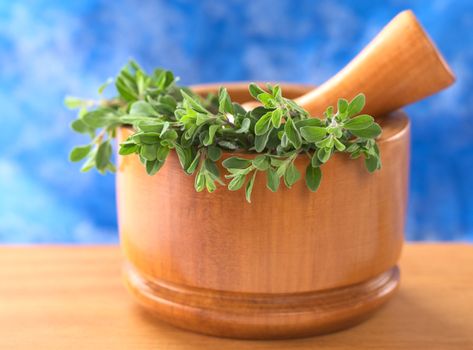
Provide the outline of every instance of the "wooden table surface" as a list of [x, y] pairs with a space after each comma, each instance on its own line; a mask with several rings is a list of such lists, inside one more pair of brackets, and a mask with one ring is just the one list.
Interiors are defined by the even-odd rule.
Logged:
[[122, 285], [120, 271], [120, 252], [117, 246], [93, 247], [46, 246], [28, 247], [0, 247], [0, 349], [98, 349], [102, 350], [125, 349], [204, 349], [208, 350], [241, 349], [416, 349], [473, 349], [473, 245], [411, 244], [405, 247], [401, 263], [401, 288], [392, 301], [368, 321], [352, 329], [325, 336], [287, 341], [240, 341], [208, 337], [180, 330], [158, 321], [141, 310], [131, 299]]

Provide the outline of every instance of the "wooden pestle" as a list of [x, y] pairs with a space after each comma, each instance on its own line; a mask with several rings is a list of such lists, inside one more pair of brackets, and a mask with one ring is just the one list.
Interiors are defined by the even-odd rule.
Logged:
[[[408, 10], [400, 13], [346, 66], [332, 78], [313, 90], [299, 97], [295, 101], [309, 112], [312, 116], [321, 117], [326, 108], [331, 105], [335, 107], [338, 99], [342, 97], [350, 100], [360, 92], [364, 93], [366, 97], [366, 106], [363, 111], [376, 117], [382, 116], [399, 108], [422, 99], [439, 91], [451, 85], [455, 79], [454, 75], [442, 56], [421, 26], [412, 11]], [[245, 108], [253, 108], [255, 103], [246, 103]]]

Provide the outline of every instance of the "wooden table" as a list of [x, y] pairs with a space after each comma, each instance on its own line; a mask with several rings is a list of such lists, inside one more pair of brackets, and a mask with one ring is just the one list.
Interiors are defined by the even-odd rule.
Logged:
[[48, 246], [26, 247], [0, 247], [0, 349], [97, 349], [101, 350], [124, 349], [204, 349], [208, 350], [237, 349], [426, 349], [473, 349], [473, 245], [411, 244], [405, 247], [401, 264], [402, 281], [399, 293], [389, 304], [368, 321], [354, 328], [330, 335], [289, 341], [240, 341], [208, 337], [180, 330], [160, 322], [148, 315], [135, 305], [122, 285], [120, 275], [120, 250], [114, 246], [94, 247]]

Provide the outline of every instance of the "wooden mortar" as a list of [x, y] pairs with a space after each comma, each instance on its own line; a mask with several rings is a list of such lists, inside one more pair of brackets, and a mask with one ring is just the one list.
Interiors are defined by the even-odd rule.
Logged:
[[[384, 131], [379, 143], [383, 165], [380, 171], [369, 175], [362, 160], [350, 160], [346, 155], [337, 154], [324, 166], [321, 186], [316, 193], [309, 192], [302, 179], [289, 190], [283, 186], [274, 194], [266, 188], [264, 173], [257, 176], [250, 204], [245, 201], [243, 190], [232, 192], [222, 187], [213, 193], [197, 193], [194, 188], [194, 177], [185, 175], [173, 151], [156, 176], [148, 176], [136, 156], [120, 157], [117, 178], [118, 209], [121, 244], [125, 257], [125, 281], [136, 299], [163, 320], [179, 327], [202, 333], [226, 337], [264, 339], [300, 337], [334, 331], [351, 326], [367, 318], [391, 297], [400, 282], [397, 264], [403, 242], [409, 162], [409, 123], [405, 113], [398, 111], [380, 119]], [[225, 84], [233, 98], [240, 102], [248, 101], [247, 84]], [[310, 90], [310, 86], [282, 84], [286, 97], [295, 98]], [[217, 84], [194, 87], [199, 93], [217, 92]], [[303, 155], [295, 162], [303, 174], [308, 159]], [[131, 131], [123, 128], [119, 137], [123, 140]]]

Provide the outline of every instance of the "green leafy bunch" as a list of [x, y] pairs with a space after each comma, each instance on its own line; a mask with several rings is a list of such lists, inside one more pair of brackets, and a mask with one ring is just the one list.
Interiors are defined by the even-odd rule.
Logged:
[[85, 100], [73, 97], [66, 97], [65, 103], [68, 108], [79, 109], [78, 118], [72, 122], [71, 127], [76, 132], [89, 135], [91, 139], [90, 144], [75, 147], [70, 154], [70, 160], [75, 162], [86, 159], [81, 171], [88, 171], [95, 167], [103, 175], [106, 171], [115, 172], [115, 167], [112, 161], [112, 142], [116, 135], [117, 128], [124, 125], [133, 125], [139, 118], [140, 108], [139, 101], [150, 100], [154, 101], [155, 116], [168, 116], [173, 114], [178, 101], [182, 99], [181, 92], [182, 88], [176, 86], [176, 79], [172, 72], [160, 69], [156, 69], [151, 75], [147, 75], [136, 62], [132, 61], [122, 69], [114, 80], [110, 79], [98, 89], [101, 98], [106, 87], [114, 82], [119, 96], [111, 99]]
[[[120, 145], [119, 154], [123, 156], [137, 154], [148, 174], [153, 176], [162, 167], [170, 153], [175, 150], [184, 172], [189, 175], [195, 174], [195, 189], [199, 192], [205, 189], [209, 192], [215, 191], [218, 186], [225, 186], [232, 191], [238, 190], [244, 186], [247, 201], [251, 203], [251, 194], [257, 174], [265, 175], [268, 190], [278, 191], [281, 181], [290, 189], [302, 177], [295, 163], [300, 154], [309, 158], [305, 171], [305, 181], [309, 190], [317, 191], [322, 177], [321, 167], [336, 153], [346, 153], [353, 159], [363, 156], [369, 173], [381, 168], [381, 162], [376, 139], [381, 133], [381, 128], [370, 115], [360, 114], [365, 104], [365, 96], [360, 94], [350, 101], [339, 99], [336, 113], [333, 107], [328, 107], [321, 119], [312, 117], [292, 100], [283, 97], [280, 86], [267, 84], [266, 90], [255, 84], [249, 84], [249, 93], [261, 105], [248, 111], [241, 105], [232, 101], [226, 89], [222, 86], [217, 93], [202, 97], [194, 93], [189, 88], [176, 86], [177, 81], [171, 72], [158, 69], [148, 76], [136, 63], [132, 62], [122, 69], [115, 81], [115, 86], [118, 94], [116, 98], [93, 101], [68, 98], [65, 102], [71, 107], [80, 108], [79, 117], [71, 124], [74, 131], [91, 135], [91, 144], [74, 148], [70, 157], [73, 162], [86, 158], [82, 171], [96, 167], [100, 172], [113, 171], [111, 139], [115, 138], [117, 127], [128, 126], [132, 128], [131, 135]], [[219, 169], [220, 161], [225, 170], [224, 181]]]

